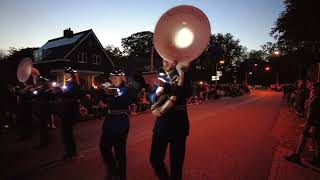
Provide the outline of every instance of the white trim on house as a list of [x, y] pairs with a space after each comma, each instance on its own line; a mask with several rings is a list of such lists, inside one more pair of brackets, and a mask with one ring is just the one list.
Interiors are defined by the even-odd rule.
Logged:
[[78, 60], [77, 58], [78, 62], [79, 63], [87, 63], [88, 61], [88, 53], [84, 52], [78, 52], [78, 56], [77, 54]]

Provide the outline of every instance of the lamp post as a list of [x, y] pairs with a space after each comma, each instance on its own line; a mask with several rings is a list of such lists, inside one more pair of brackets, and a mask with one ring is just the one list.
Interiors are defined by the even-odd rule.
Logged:
[[[279, 57], [283, 54], [282, 53], [280, 50], [276, 50], [272, 52], [273, 55], [277, 57]], [[278, 68], [276, 78], [276, 83], [278, 87], [279, 85], [279, 70]]]
[[[218, 69], [217, 66], [218, 68], [218, 63], [216, 63], [216, 77], [215, 82], [216, 86], [218, 82], [217, 76], [218, 72], [217, 74]], [[220, 60], [219, 63], [221, 65], [225, 63], [225, 61], [224, 60]]]

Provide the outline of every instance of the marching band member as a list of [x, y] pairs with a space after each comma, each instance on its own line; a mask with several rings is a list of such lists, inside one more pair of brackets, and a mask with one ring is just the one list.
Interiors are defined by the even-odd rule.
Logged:
[[77, 155], [76, 145], [74, 137], [73, 129], [73, 125], [79, 117], [79, 113], [80, 106], [79, 108], [80, 88], [80, 83], [79, 78], [76, 72], [76, 71], [69, 67], [65, 69], [65, 72], [70, 74], [71, 78], [67, 82], [62, 94], [62, 98], [63, 106], [61, 114], [62, 126], [62, 133], [63, 141], [65, 148], [65, 153], [63, 157], [63, 159], [71, 159]]
[[40, 77], [37, 82], [37, 86], [38, 84], [39, 86], [33, 93], [35, 96], [35, 100], [36, 110], [38, 110], [34, 112], [38, 115], [40, 122], [40, 144], [38, 148], [44, 148], [48, 146], [49, 140], [48, 123], [50, 122], [51, 118], [51, 106], [50, 102], [51, 102], [53, 96], [48, 80], [42, 77]]
[[[108, 112], [106, 116], [103, 124], [102, 133], [100, 144], [100, 149], [106, 168], [108, 174], [106, 178], [110, 180], [115, 177], [118, 177], [122, 180], [126, 180], [126, 144], [129, 128], [129, 106], [131, 103], [133, 98], [132, 94], [129, 89], [126, 85], [125, 74], [120, 70], [115, 70], [110, 74], [110, 78], [112, 85], [107, 89], [102, 101], [107, 104], [108, 108]], [[114, 149], [114, 152], [111, 150]]]
[[[167, 179], [180, 180], [182, 177], [182, 171], [185, 152], [186, 137], [189, 135], [189, 122], [187, 113], [186, 100], [191, 94], [191, 85], [183, 70], [183, 66], [174, 62], [163, 60], [163, 70], [159, 73], [160, 77], [158, 78], [161, 82], [156, 92], [151, 99], [163, 102], [153, 107], [152, 114], [156, 116], [156, 120], [154, 128], [151, 148], [150, 159], [151, 164], [158, 178], [162, 180]], [[171, 172], [169, 176], [164, 161], [166, 150], [170, 143], [170, 160]]]
[[19, 140], [23, 140], [30, 139], [32, 135], [32, 103], [33, 95], [32, 93], [33, 85], [25, 83], [21, 83], [20, 85], [11, 90], [17, 95], [18, 113], [18, 123], [17, 121], [19, 132]]

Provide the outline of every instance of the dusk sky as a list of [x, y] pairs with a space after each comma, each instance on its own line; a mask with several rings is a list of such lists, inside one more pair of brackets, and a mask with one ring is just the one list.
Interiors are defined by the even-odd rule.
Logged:
[[71, 0], [67, 1], [59, 0], [0, 0], [0, 49], [6, 50], [10, 47], [22, 48], [27, 47], [41, 47], [47, 40], [63, 36], [63, 30], [70, 27], [75, 33], [89, 29], [93, 29], [103, 46], [112, 45], [119, 47], [121, 46], [121, 38], [127, 37], [134, 33], [141, 31], [154, 31], [154, 28], [160, 16], [169, 9], [175, 6], [184, 4], [193, 5], [201, 9], [208, 17], [210, 21], [213, 34], [230, 32], [236, 39], [240, 39], [240, 44], [247, 47], [248, 50], [255, 49], [260, 49], [260, 46], [266, 42], [275, 40], [269, 34], [277, 18], [282, 11], [284, 7], [281, 0], [125, 0]]

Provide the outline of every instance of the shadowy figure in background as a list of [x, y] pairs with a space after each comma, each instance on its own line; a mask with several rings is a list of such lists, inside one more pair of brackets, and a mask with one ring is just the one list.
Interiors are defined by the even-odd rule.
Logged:
[[307, 119], [300, 137], [298, 146], [295, 153], [291, 154], [291, 155], [286, 157], [287, 160], [297, 163], [301, 163], [301, 161], [300, 157], [305, 148], [306, 142], [308, 138], [311, 138], [315, 148], [314, 157], [312, 163], [318, 165], [320, 164], [319, 150], [320, 130], [320, 83], [318, 82], [317, 82], [313, 84], [311, 91], [310, 97], [308, 100], [306, 107]]

